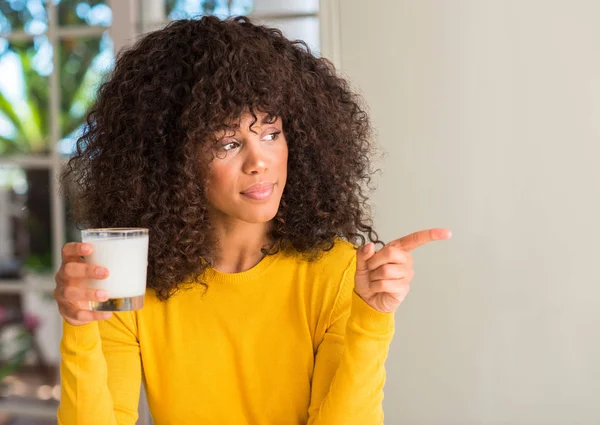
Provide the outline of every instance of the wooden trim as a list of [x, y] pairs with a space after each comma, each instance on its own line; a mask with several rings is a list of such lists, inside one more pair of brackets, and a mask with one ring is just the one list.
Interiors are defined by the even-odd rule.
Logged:
[[113, 19], [112, 25], [109, 29], [109, 33], [114, 44], [114, 52], [116, 56], [123, 47], [130, 45], [134, 41], [137, 31], [136, 32], [137, 14], [137, 4], [136, 0], [108, 0], [108, 4], [112, 11]]
[[32, 169], [37, 168], [41, 168], [52, 169], [53, 159], [50, 155], [10, 155], [8, 156], [0, 156], [0, 165], [9, 165]]
[[319, 15], [320, 33], [321, 55], [331, 61], [339, 72], [342, 66], [341, 53], [340, 13], [341, 11], [341, 0], [320, 0], [320, 11]]

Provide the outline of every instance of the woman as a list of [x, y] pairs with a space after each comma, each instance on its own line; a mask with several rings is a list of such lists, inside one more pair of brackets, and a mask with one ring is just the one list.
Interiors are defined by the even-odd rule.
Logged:
[[150, 229], [148, 289], [143, 310], [113, 314], [88, 311], [80, 307], [90, 300], [105, 300], [110, 295], [86, 288], [86, 279], [106, 276], [111, 271], [83, 262], [91, 247], [77, 242], [64, 245], [63, 265], [56, 275], [55, 297], [65, 321], [61, 352], [62, 395], [58, 415], [60, 424], [135, 424], [142, 378], [155, 424], [379, 424], [383, 422], [382, 401], [386, 358], [394, 327], [393, 313], [407, 294], [413, 274], [410, 250], [431, 240], [451, 237], [446, 228], [418, 232], [383, 246], [369, 220], [364, 185], [370, 183], [370, 126], [359, 100], [327, 60], [314, 57], [303, 43], [286, 40], [278, 30], [255, 25], [244, 17], [223, 21], [211, 16], [196, 20], [180, 20], [149, 34], [119, 56], [112, 77], [100, 88], [97, 102], [88, 114], [86, 130], [63, 178], [77, 189], [72, 197], [76, 222], [95, 227], [146, 227]]

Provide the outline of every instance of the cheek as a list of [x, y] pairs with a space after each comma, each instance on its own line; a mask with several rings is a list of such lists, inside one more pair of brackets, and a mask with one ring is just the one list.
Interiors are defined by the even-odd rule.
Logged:
[[223, 167], [210, 167], [208, 174], [208, 180], [206, 186], [206, 195], [209, 200], [214, 200], [219, 198], [223, 196], [223, 194], [229, 192], [225, 189], [231, 186], [231, 177], [229, 174], [227, 169]]
[[287, 143], [280, 157], [279, 165], [285, 170], [286, 170], [288, 159], [288, 152]]
[[232, 174], [231, 167], [224, 164], [218, 164], [218, 166], [213, 167], [210, 171], [209, 177], [212, 182], [212, 186], [225, 187], [229, 185], [232, 180]]

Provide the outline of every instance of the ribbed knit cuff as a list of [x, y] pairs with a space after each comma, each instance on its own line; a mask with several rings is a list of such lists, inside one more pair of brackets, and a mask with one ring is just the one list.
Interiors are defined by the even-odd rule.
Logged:
[[63, 349], [66, 349], [70, 351], [78, 351], [93, 350], [101, 341], [98, 325], [98, 322], [95, 321], [84, 325], [76, 326], [69, 324], [63, 317], [63, 332], [62, 341]]
[[352, 291], [352, 297], [351, 312], [349, 320], [359, 327], [367, 331], [379, 333], [393, 332], [394, 328], [394, 312], [384, 313], [377, 310], [368, 305], [355, 291]]

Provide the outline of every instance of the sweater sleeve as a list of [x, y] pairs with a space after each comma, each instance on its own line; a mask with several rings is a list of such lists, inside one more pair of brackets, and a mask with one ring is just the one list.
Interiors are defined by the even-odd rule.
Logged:
[[63, 425], [93, 425], [97, 424], [108, 425], [132, 425], [136, 423], [138, 415], [138, 407], [141, 384], [141, 367], [140, 352], [134, 316], [132, 312], [114, 313], [110, 319], [79, 326], [72, 326], [63, 320], [63, 335], [60, 348], [62, 357], [60, 366], [61, 380], [61, 399], [58, 411], [58, 424]]
[[333, 309], [329, 326], [317, 350], [314, 367], [308, 425], [350, 425], [354, 424], [369, 425], [383, 424], [383, 390], [386, 374], [384, 365], [394, 332], [394, 313], [382, 313], [374, 309], [364, 302], [354, 291], [355, 258], [345, 272], [337, 299]]

